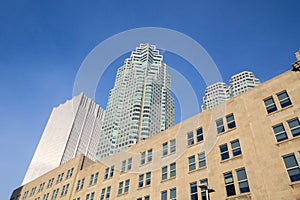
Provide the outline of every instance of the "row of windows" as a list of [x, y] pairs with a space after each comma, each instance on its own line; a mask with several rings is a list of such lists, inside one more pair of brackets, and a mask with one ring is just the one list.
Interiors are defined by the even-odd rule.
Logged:
[[[283, 91], [277, 94], [276, 95], [277, 98], [281, 108], [284, 108], [292, 104], [292, 103], [287, 92], [288, 91]], [[265, 99], [264, 98], [264, 102], [267, 112], [267, 113], [271, 113], [277, 111], [277, 106], [274, 100], [274, 98], [275, 97], [271, 96]]]
[[[289, 120], [283, 123], [278, 124], [272, 127], [273, 129], [274, 134], [276, 138], [277, 142], [282, 142], [280, 141], [286, 140], [288, 139], [288, 135], [290, 134], [294, 137], [299, 136], [300, 134], [300, 123], [298, 118], [294, 118], [294, 119]], [[285, 127], [287, 127], [289, 128], [289, 132], [288, 134]]]

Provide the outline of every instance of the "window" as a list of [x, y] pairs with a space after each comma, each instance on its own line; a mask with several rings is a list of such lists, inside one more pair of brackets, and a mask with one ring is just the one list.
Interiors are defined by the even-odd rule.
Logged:
[[108, 179], [109, 172], [109, 168], [106, 168], [105, 172], [104, 179]]
[[145, 162], [146, 152], [142, 152], [141, 155], [141, 159], [140, 163], [141, 165], [145, 164]]
[[72, 177], [73, 172], [74, 168], [72, 168], [67, 171], [66, 179], [70, 178], [71, 177]]
[[193, 200], [198, 200], [197, 186], [197, 182], [192, 182], [194, 183], [190, 183], [190, 199]]
[[292, 182], [299, 181], [300, 179], [300, 171], [298, 163], [294, 154], [290, 154], [292, 155], [288, 155], [283, 157], [286, 168], [291, 181]]
[[235, 115], [231, 114], [227, 116], [226, 117], [227, 125], [228, 129], [231, 129], [236, 127], [234, 116]]
[[140, 187], [138, 188], [143, 187], [144, 178], [144, 174], [140, 175], [139, 176], [139, 182], [138, 187]]
[[122, 166], [121, 171], [123, 174], [126, 170], [126, 160], [124, 160], [123, 162], [122, 160]]
[[50, 179], [49, 179], [48, 183], [47, 188], [51, 187], [54, 181], [54, 178]]
[[161, 194], [161, 200], [167, 200], [167, 191], [165, 190], [166, 191], [162, 191]]
[[111, 166], [110, 174], [110, 178], [112, 178], [114, 174], [114, 166], [115, 165]]
[[59, 174], [57, 179], [57, 183], [61, 182], [63, 178], [64, 174], [64, 173], [60, 174]]
[[192, 156], [188, 158], [189, 164], [189, 171], [191, 171], [195, 169], [196, 168], [195, 161], [195, 156]]
[[106, 197], [106, 198], [110, 198], [111, 186], [109, 186], [108, 188], [107, 186]]
[[146, 183], [145, 184], [146, 186], [151, 184], [151, 172], [147, 172], [146, 175]]
[[92, 174], [90, 178], [90, 181], [89, 186], [92, 186], [93, 184], [94, 178], [94, 174]]
[[298, 118], [294, 119], [290, 121], [288, 121], [288, 126], [289, 124], [290, 130], [291, 132], [294, 137], [300, 135], [300, 123]]
[[203, 153], [199, 153], [198, 156], [199, 164], [199, 168], [207, 166], [206, 165], [205, 152], [201, 152]]
[[267, 113], [271, 113], [277, 110], [277, 108], [274, 101], [273, 97], [270, 97], [266, 99], [265, 98], [264, 102], [267, 112]]
[[170, 163], [170, 178], [177, 176], [176, 175], [176, 163], [172, 163], [171, 165]]
[[123, 181], [119, 183], [119, 188], [118, 193], [119, 195], [122, 194], [123, 190], [123, 184], [124, 182]]
[[250, 188], [249, 187], [246, 173], [245, 169], [238, 169], [240, 170], [236, 170], [238, 182], [240, 193], [243, 193], [250, 192]]
[[236, 195], [234, 183], [233, 176], [232, 177], [232, 172], [227, 172], [229, 173], [225, 173], [224, 176], [225, 185], [226, 191], [227, 196], [231, 196]]
[[227, 144], [222, 145], [220, 146], [221, 160], [225, 160], [229, 158], [229, 154]]
[[148, 151], [148, 157], [147, 162], [151, 162], [152, 160], [152, 149], [151, 149], [149, 150]]
[[170, 139], [170, 153], [172, 153], [176, 151], [176, 139], [172, 139], [171, 141]]
[[196, 131], [196, 136], [197, 142], [199, 142], [203, 140], [203, 129], [202, 128], [198, 128]]
[[162, 155], [164, 156], [168, 154], [168, 142], [167, 142], [163, 144], [163, 150]]
[[166, 166], [164, 167], [162, 167], [162, 180], [166, 180], [167, 178], [168, 173], [168, 169], [167, 168], [169, 167]]
[[232, 141], [231, 144], [232, 152], [233, 156], [237, 156], [241, 154], [242, 154], [240, 145], [239, 140], [234, 140], [236, 141]]
[[52, 195], [51, 200], [52, 200], [56, 199], [59, 191], [59, 188], [58, 187], [55, 191], [54, 189]]
[[145, 195], [144, 200], [150, 200], [150, 196], [146, 196]]
[[283, 125], [284, 124], [280, 124], [278, 125], [273, 127], [273, 129], [277, 142], [278, 142], [288, 139], [285, 129]]
[[125, 184], [124, 193], [128, 193], [130, 184], [130, 179], [129, 179], [125, 181]]
[[105, 188], [103, 188], [101, 192], [100, 200], [104, 200], [105, 196]]
[[129, 158], [128, 161], [127, 169], [128, 171], [131, 170], [132, 166], [132, 158]]
[[64, 185], [62, 189], [61, 196], [63, 196], [67, 194], [69, 186], [69, 184], [65, 185]]
[[[203, 188], [201, 188], [201, 198], [202, 200], [206, 200], [207, 199], [206, 194], [206, 190]], [[204, 185], [208, 186], [208, 179], [204, 179], [200, 180], [200, 185]]]
[[194, 143], [194, 136], [193, 132], [189, 132], [188, 134], [187, 132], [187, 136], [188, 146], [195, 144]]
[[80, 191], [84, 186], [84, 182], [85, 180], [84, 177], [81, 181]]
[[170, 188], [170, 200], [176, 200], [176, 188], [172, 188], [171, 190]]
[[277, 95], [281, 108], [287, 107], [288, 106], [292, 104], [288, 95], [286, 91], [284, 91], [278, 94]]
[[216, 121], [217, 132], [218, 134], [224, 132], [225, 130], [223, 122], [223, 119], [221, 118], [217, 120]]

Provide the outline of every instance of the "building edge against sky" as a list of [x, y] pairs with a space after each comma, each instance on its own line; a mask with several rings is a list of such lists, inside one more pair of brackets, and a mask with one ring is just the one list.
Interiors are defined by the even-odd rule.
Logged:
[[[296, 200], [300, 198], [300, 105], [300, 72], [288, 71], [264, 83], [213, 108], [202, 112], [162, 132], [123, 151], [109, 157], [100, 162], [94, 162], [82, 156], [77, 157], [29, 183], [22, 186], [13, 192], [10, 200], [23, 199], [67, 199], [133, 199], [137, 200], [158, 199], [167, 197], [179, 199], [201, 199], [205, 194], [197, 187], [201, 184], [208, 184], [216, 190], [211, 195], [211, 199], [287, 199]], [[217, 139], [212, 149], [205, 147], [211, 135], [216, 135]], [[225, 106], [225, 112], [221, 112]]]
[[104, 111], [95, 103], [83, 94], [76, 96], [57, 107], [53, 109], [34, 154], [23, 181], [23, 184], [28, 182], [55, 168], [69, 160], [81, 154], [85, 155], [91, 159], [95, 160], [96, 149]]
[[167, 66], [163, 61], [163, 56], [159, 52], [154, 45], [146, 44], [140, 44], [131, 54], [131, 56], [125, 60], [123, 65], [118, 69], [114, 86], [110, 93], [107, 105], [106, 110], [97, 150], [97, 159], [100, 160], [123, 150], [164, 130], [174, 125], [174, 100], [171, 94], [171, 78], [167, 71]]

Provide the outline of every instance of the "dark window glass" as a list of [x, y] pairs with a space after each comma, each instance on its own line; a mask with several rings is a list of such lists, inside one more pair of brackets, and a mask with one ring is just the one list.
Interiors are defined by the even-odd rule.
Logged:
[[162, 191], [161, 194], [161, 200], [167, 200], [167, 191]]
[[228, 159], [229, 158], [229, 154], [227, 144], [222, 145], [220, 147], [221, 159], [224, 160]]
[[240, 170], [236, 170], [238, 180], [239, 190], [240, 188], [240, 193], [243, 193], [250, 192], [250, 188], [249, 187], [246, 173], [245, 169], [238, 169]]
[[192, 182], [194, 183], [190, 183], [190, 200], [198, 200], [197, 187], [197, 182]]
[[196, 168], [195, 161], [195, 156], [192, 156], [188, 158], [189, 164], [189, 171], [191, 171], [195, 169]]
[[190, 132], [188, 133], [187, 134], [188, 146], [195, 144], [194, 143], [194, 139], [193, 132]]
[[300, 123], [298, 118], [295, 119], [290, 121], [289, 120], [288, 124], [290, 128], [291, 132], [294, 137], [300, 135]]
[[236, 156], [242, 154], [241, 148], [240, 145], [239, 140], [235, 140], [237, 141], [232, 141], [231, 144], [233, 156]]
[[203, 140], [203, 129], [202, 128], [198, 128], [196, 131], [197, 137], [197, 142], [199, 142]]
[[224, 174], [224, 178], [226, 191], [227, 196], [231, 196], [236, 195], [234, 184], [233, 177], [231, 172]]
[[292, 182], [299, 181], [300, 179], [300, 170], [296, 159], [294, 154], [293, 154], [291, 155], [290, 155], [283, 157], [286, 168], [291, 181]]
[[226, 117], [227, 125], [229, 129], [235, 128], [236, 126], [234, 116], [235, 115], [231, 114], [227, 116]]
[[223, 123], [223, 119], [221, 118], [217, 120], [216, 121], [217, 133], [221, 133], [225, 131], [224, 124]]
[[286, 91], [283, 92], [279, 94], [277, 94], [277, 96], [281, 106], [281, 108], [283, 108], [292, 104], [288, 95]]
[[266, 99], [265, 98], [264, 102], [267, 112], [269, 113], [273, 112], [277, 110], [277, 108], [274, 101], [273, 97], [270, 97]]
[[278, 125], [273, 127], [273, 129], [277, 142], [278, 142], [288, 139], [285, 129], [283, 125], [284, 124], [280, 124]]

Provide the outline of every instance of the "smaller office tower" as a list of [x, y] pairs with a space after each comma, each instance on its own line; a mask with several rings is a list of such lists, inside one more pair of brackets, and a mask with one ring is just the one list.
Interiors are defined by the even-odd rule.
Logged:
[[81, 154], [85, 155], [91, 159], [95, 160], [94, 156], [96, 152], [96, 147], [99, 136], [104, 111], [95, 103], [93, 101], [82, 94], [80, 95], [53, 109], [33, 157], [22, 184], [27, 183], [44, 174], [73, 158]]
[[229, 89], [227, 85], [223, 82], [218, 82], [216, 83], [211, 85], [206, 88], [205, 92], [205, 96], [203, 97], [203, 101], [202, 110], [206, 110], [212, 108], [217, 105], [222, 104], [220, 103], [224, 102], [230, 98]]
[[236, 96], [249, 90], [260, 84], [260, 80], [259, 79], [255, 77], [253, 73], [248, 71], [244, 71], [231, 77], [230, 82], [230, 87], [229, 85], [230, 91], [230, 93], [231, 97]]

